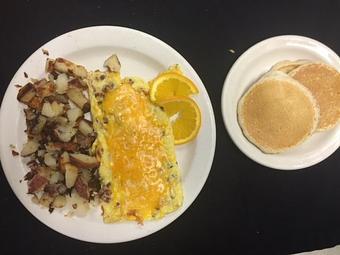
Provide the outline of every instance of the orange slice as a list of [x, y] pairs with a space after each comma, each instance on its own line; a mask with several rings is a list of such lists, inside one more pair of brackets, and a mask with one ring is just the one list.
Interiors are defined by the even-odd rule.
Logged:
[[194, 94], [198, 94], [198, 89], [194, 83], [189, 79], [178, 72], [173, 72], [169, 71], [171, 72], [166, 72], [160, 75], [154, 79], [151, 83], [150, 93], [150, 97], [151, 101], [155, 102], [159, 102], [173, 98], [184, 96], [185, 97]]
[[176, 145], [186, 143], [194, 139], [197, 135], [199, 131], [201, 124], [201, 114], [198, 106], [195, 101], [188, 97], [177, 97], [160, 102], [159, 105], [162, 107], [169, 117], [172, 124], [173, 133]]

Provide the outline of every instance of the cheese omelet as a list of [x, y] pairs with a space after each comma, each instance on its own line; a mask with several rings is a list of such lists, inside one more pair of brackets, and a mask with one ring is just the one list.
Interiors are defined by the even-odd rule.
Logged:
[[139, 78], [126, 78], [121, 80], [120, 73], [95, 71], [88, 74], [89, 93], [91, 104], [91, 112], [97, 137], [92, 149], [100, 161], [99, 173], [102, 183], [111, 189], [111, 201], [102, 203], [103, 219], [105, 223], [110, 223], [125, 220], [133, 220], [141, 223], [145, 220], [158, 219], [182, 206], [183, 196], [179, 167], [176, 159], [173, 134], [170, 121], [165, 112], [158, 106], [152, 103], [147, 95], [148, 84]]

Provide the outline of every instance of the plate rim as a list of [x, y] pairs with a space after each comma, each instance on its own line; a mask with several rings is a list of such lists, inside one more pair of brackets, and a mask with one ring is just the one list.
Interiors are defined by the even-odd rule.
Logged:
[[298, 41], [296, 40], [312, 43], [324, 49], [326, 49], [329, 54], [340, 62], [340, 57], [330, 48], [326, 45], [315, 39], [309, 37], [298, 35], [288, 34], [286, 35], [280, 35], [267, 38], [257, 42], [244, 51], [237, 59], [229, 70], [224, 81], [221, 96], [221, 108], [222, 116], [225, 128], [229, 136], [238, 149], [246, 156], [250, 159], [259, 164], [272, 170], [275, 169], [277, 170], [288, 171], [292, 170], [293, 171], [304, 169], [315, 165], [320, 163], [326, 159], [334, 153], [340, 146], [340, 139], [330, 147], [329, 151], [325, 153], [319, 158], [308, 163], [293, 166], [285, 165], [275, 165], [269, 162], [269, 163], [264, 160], [259, 159], [244, 148], [241, 141], [238, 141], [236, 136], [233, 131], [229, 125], [227, 120], [229, 115], [225, 106], [225, 102], [228, 98], [228, 92], [229, 88], [228, 83], [239, 64], [245, 59], [254, 51], [271, 42], [272, 41], [290, 41]]
[[[207, 119], [209, 119], [209, 127], [211, 127], [209, 139], [211, 144], [207, 158], [207, 163], [202, 180], [197, 186], [198, 190], [197, 194], [193, 194], [191, 201], [188, 202], [186, 208], [179, 208], [180, 211], [178, 215], [162, 226], [158, 228], [157, 227], [145, 234], [134, 236], [136, 237], [123, 240], [115, 241], [111, 240], [109, 241], [91, 240], [82, 236], [76, 236], [56, 229], [37, 215], [26, 206], [26, 202], [21, 199], [12, 185], [8, 175], [7, 177], [9, 171], [5, 170], [5, 164], [1, 159], [1, 163], [4, 174], [9, 185], [17, 198], [27, 211], [47, 227], [65, 236], [82, 241], [93, 243], [116, 243], [127, 242], [146, 237], [165, 228], [170, 224], [181, 216], [188, 209], [201, 193], [208, 178], [212, 167], [216, 148], [216, 125], [213, 107], [207, 90], [198, 74], [187, 60], [175, 49], [160, 39], [148, 33], [136, 29], [120, 26], [100, 25], [98, 26], [92, 26], [84, 27], [66, 32], [57, 36], [46, 42], [35, 50], [20, 66], [14, 74], [5, 91], [1, 105], [0, 112], [0, 121], [3, 117], [4, 105], [8, 100], [10, 86], [18, 75], [23, 66], [27, 65], [30, 58], [42, 49], [46, 45], [52, 42], [68, 35], [68, 34], [80, 32], [89, 32], [86, 30], [107, 29], [111, 32], [116, 29], [129, 33], [134, 33], [151, 40], [165, 48], [175, 56], [185, 62], [190, 70], [202, 85], [203, 92], [206, 100], [208, 114]], [[6, 145], [0, 145], [0, 158], [3, 157]], [[0, 135], [2, 135], [2, 131], [1, 129], [2, 125], [0, 125]]]

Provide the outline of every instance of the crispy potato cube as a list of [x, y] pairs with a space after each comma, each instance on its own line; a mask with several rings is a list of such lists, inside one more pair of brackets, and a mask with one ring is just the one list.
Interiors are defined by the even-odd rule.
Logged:
[[78, 168], [75, 166], [69, 163], [68, 163], [66, 164], [65, 165], [65, 183], [67, 188], [69, 188], [73, 187], [75, 183], [78, 176]]

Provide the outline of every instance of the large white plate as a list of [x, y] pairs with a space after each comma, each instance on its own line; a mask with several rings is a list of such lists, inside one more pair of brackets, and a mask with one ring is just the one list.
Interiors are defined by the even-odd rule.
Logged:
[[240, 98], [250, 85], [271, 68], [277, 61], [304, 59], [317, 60], [331, 65], [340, 71], [340, 59], [333, 51], [318, 41], [306, 37], [289, 35], [275, 37], [262, 41], [252, 47], [242, 54], [232, 67], [225, 80], [222, 95], [222, 104], [221, 104], [224, 122], [227, 130], [232, 139], [242, 152], [255, 161], [265, 166], [278, 169], [287, 170], [299, 169], [314, 165], [323, 160], [333, 153], [340, 146], [340, 125], [326, 132], [321, 132], [313, 134], [308, 140], [299, 146], [287, 152], [279, 154], [265, 154], [247, 140], [244, 136], [237, 120], [237, 104]]
[[[42, 222], [51, 228], [67, 236], [86, 241], [102, 243], [112, 243], [132, 240], [146, 236], [161, 229], [176, 219], [190, 206], [201, 190], [208, 176], [212, 164], [215, 148], [215, 138], [216, 134], [214, 116], [210, 100], [206, 90], [198, 75], [186, 60], [172, 48], [158, 39], [142, 32], [122, 27], [100, 26], [76, 30], [62, 35], [45, 44], [29, 57], [19, 69], [9, 85], [3, 100], [0, 114], [0, 152], [3, 169], [10, 185], [18, 198], [31, 213]], [[44, 76], [44, 68], [46, 56], [42, 52], [42, 48], [48, 50], [51, 57], [64, 57], [83, 65], [92, 70], [102, 68], [103, 61], [114, 52], [119, 56], [122, 66], [122, 76], [130, 75], [144, 77], [146, 81], [152, 78], [172, 64], [180, 64], [185, 74], [197, 84], [200, 92], [195, 98], [202, 113], [202, 126], [197, 139], [186, 145], [176, 147], [177, 158], [182, 171], [182, 179], [184, 190], [184, 204], [179, 210], [159, 220], [144, 222], [144, 225], [139, 225], [134, 222], [124, 222], [112, 224], [103, 224], [99, 208], [94, 210], [85, 218], [77, 217], [70, 218], [64, 216], [64, 212], [54, 212], [50, 214], [46, 209], [42, 209], [31, 202], [30, 196], [26, 194], [27, 187], [25, 182], [19, 183], [28, 169], [19, 157], [12, 157], [9, 145], [13, 144], [20, 151], [25, 140], [25, 123], [22, 105], [17, 102], [16, 97], [18, 89], [13, 85], [28, 82], [24, 77], [24, 71], [31, 77], [40, 78]]]

